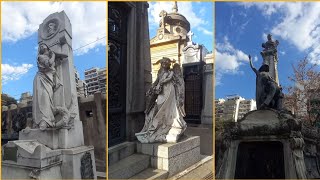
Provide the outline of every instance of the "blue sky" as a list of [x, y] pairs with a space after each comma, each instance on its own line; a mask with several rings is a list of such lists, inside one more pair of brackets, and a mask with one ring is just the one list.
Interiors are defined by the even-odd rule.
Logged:
[[[2, 51], [2, 92], [10, 95], [17, 99], [19, 99], [22, 92], [32, 92], [33, 86], [33, 79], [37, 71], [36, 57], [37, 55], [37, 30], [40, 23], [50, 14], [64, 10], [68, 16], [71, 22], [73, 27], [72, 31], [73, 35], [73, 50], [97, 40], [99, 38], [106, 36], [106, 3], [102, 2], [88, 3], [69, 2], [65, 3], [57, 2], [38, 2], [12, 3], [2, 2]], [[74, 52], [74, 63], [80, 75], [80, 79], [84, 79], [84, 70], [94, 67], [106, 67], [106, 38], [103, 39], [82, 48]]]
[[[190, 22], [191, 30], [194, 34], [192, 41], [199, 44], [203, 44], [209, 51], [213, 51], [213, 11], [214, 7], [212, 2], [177, 2], [178, 6], [178, 12], [186, 17], [189, 22]], [[148, 16], [149, 20], [149, 34], [152, 39], [156, 34], [157, 29], [159, 25], [160, 18], [159, 15], [162, 9], [169, 13], [172, 12], [172, 8], [174, 3], [173, 1], [169, 2], [149, 2]]]
[[247, 56], [249, 53], [254, 59], [254, 64], [256, 68], [260, 67], [262, 60], [260, 53], [262, 49], [261, 44], [267, 40], [265, 36], [269, 33], [273, 34], [273, 39], [279, 41], [278, 51], [279, 61], [278, 68], [280, 84], [284, 87], [291, 85], [291, 82], [287, 78], [293, 74], [292, 64], [296, 64], [297, 61], [307, 56], [309, 57], [311, 63], [316, 63], [320, 65], [320, 3], [289, 3], [285, 2], [263, 3], [255, 3], [247, 2], [241, 3], [221, 2], [216, 3], [216, 48], [216, 98], [224, 98], [228, 95], [237, 94], [245, 98], [255, 98], [255, 75], [250, 68]]

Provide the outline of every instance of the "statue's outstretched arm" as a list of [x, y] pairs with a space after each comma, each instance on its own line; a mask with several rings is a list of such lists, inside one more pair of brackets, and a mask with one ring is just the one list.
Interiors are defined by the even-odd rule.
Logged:
[[257, 76], [258, 73], [258, 71], [253, 65], [251, 55], [247, 56], [249, 57], [250, 66]]

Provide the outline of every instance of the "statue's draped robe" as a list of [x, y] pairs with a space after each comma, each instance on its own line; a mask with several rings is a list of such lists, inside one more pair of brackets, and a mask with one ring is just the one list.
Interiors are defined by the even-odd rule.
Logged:
[[38, 58], [37, 62], [39, 71], [37, 73], [34, 79], [33, 86], [33, 118], [34, 122], [38, 125], [43, 119], [49, 126], [53, 126], [54, 120], [55, 120], [54, 115], [53, 92], [54, 81], [53, 77], [55, 72], [54, 65], [54, 63], [50, 65], [49, 61], [50, 59], [48, 55], [39, 55]]
[[264, 104], [269, 105], [272, 101], [276, 93], [277, 87], [276, 83], [270, 76], [268, 72], [261, 72], [256, 74], [257, 75], [256, 80], [256, 101], [257, 109], [260, 109], [262, 104]]
[[[155, 105], [148, 114], [147, 113], [145, 119], [145, 124], [141, 132], [136, 134], [136, 135], [140, 142], [144, 143], [163, 142], [167, 142], [167, 136], [177, 136], [183, 133], [186, 128], [186, 124], [183, 118], [183, 115], [178, 105], [175, 88], [172, 80], [162, 85], [164, 86], [160, 94], [158, 95], [157, 100]], [[161, 78], [165, 79], [168, 75], [168, 73], [163, 73]]]

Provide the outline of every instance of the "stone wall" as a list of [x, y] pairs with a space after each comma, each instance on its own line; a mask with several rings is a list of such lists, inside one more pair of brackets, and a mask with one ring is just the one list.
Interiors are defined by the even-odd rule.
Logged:
[[127, 2], [125, 3], [129, 8], [128, 24], [127, 53], [127, 64], [126, 93], [126, 127], [124, 127], [126, 130], [126, 140], [131, 141], [135, 140], [135, 133], [139, 132], [142, 128], [144, 123], [145, 97], [145, 94], [151, 86], [152, 80], [151, 74], [150, 47], [149, 34], [148, 13], [148, 9], [149, 5], [145, 2]]
[[92, 95], [87, 96], [89, 97], [79, 97], [80, 118], [81, 122], [82, 120], [83, 127], [84, 141], [85, 145], [90, 145], [94, 146], [94, 152], [96, 161], [97, 171], [105, 171], [106, 163], [106, 106], [106, 95], [99, 92]]
[[2, 139], [2, 145], [7, 143], [9, 141], [14, 140], [18, 140], [19, 134], [18, 134], [20, 130], [24, 129], [27, 125], [27, 124], [31, 125], [32, 119], [32, 105], [30, 104], [21, 104], [15, 105], [17, 104], [12, 104], [9, 106], [2, 106], [2, 116], [1, 114], [2, 122], [2, 127], [1, 125], [2, 131], [1, 137]]

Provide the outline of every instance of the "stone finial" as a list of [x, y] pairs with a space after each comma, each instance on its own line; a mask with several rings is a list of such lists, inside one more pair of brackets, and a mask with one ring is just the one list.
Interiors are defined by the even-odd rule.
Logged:
[[177, 1], [175, 1], [172, 9], [173, 12], [176, 13], [178, 12], [178, 8]]

